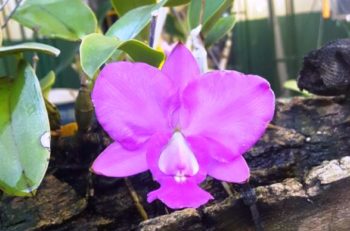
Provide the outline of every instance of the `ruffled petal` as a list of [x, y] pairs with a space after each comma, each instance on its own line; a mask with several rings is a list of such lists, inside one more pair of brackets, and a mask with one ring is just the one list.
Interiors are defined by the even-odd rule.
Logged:
[[250, 175], [250, 171], [248, 166], [245, 160], [242, 156], [239, 156], [229, 163], [224, 163], [217, 161], [213, 160], [208, 166], [208, 175], [209, 175], [219, 180], [235, 183], [242, 183], [248, 180], [248, 179]]
[[176, 182], [172, 179], [162, 181], [160, 188], [156, 190], [149, 193], [147, 200], [149, 203], [157, 199], [161, 200], [165, 204], [169, 207], [173, 209], [190, 208], [197, 208], [202, 205], [208, 202], [208, 200], [213, 199], [212, 195], [200, 188], [196, 183], [192, 181], [188, 181], [180, 184]]
[[211, 153], [216, 160], [230, 162], [231, 160], [249, 150], [263, 134], [268, 124], [273, 117], [274, 113], [275, 98], [268, 82], [259, 76], [247, 75], [233, 71], [215, 71], [204, 75], [201, 79], [191, 82], [184, 91], [182, 100], [183, 104], [180, 114], [180, 124], [178, 125], [185, 136], [194, 137], [204, 137], [211, 141], [211, 149], [231, 150], [232, 155], [227, 156], [226, 152]]
[[178, 87], [182, 91], [186, 87], [188, 83], [200, 77], [200, 71], [197, 63], [190, 51], [182, 43], [178, 43], [167, 58], [162, 68], [162, 72], [168, 76]]
[[171, 82], [162, 72], [155, 68], [143, 63], [115, 62], [116, 63], [107, 64], [103, 69], [97, 79], [92, 94], [92, 100], [95, 107], [95, 111], [99, 122], [107, 133], [115, 140], [119, 142], [128, 149], [135, 149], [157, 131], [169, 130], [171, 125], [170, 119], [172, 113], [178, 106], [176, 102], [176, 98], [172, 97], [176, 91]]
[[110, 145], [97, 157], [92, 166], [92, 170], [97, 174], [112, 177], [125, 177], [137, 174], [148, 170], [148, 167], [146, 159], [146, 154], [145, 147], [143, 146], [136, 150], [131, 151], [124, 149], [119, 143], [115, 142]]

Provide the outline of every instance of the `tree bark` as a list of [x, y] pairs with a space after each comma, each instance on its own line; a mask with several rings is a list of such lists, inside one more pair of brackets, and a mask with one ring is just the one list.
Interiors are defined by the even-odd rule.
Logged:
[[[257, 205], [265, 230], [350, 230], [350, 138], [350, 103], [338, 99], [317, 97], [308, 99], [296, 98], [277, 102], [275, 117], [264, 136], [245, 156], [251, 168], [250, 184], [255, 189], [258, 200]], [[146, 230], [254, 230], [254, 224], [248, 207], [244, 204], [238, 191], [231, 185], [225, 189], [220, 182], [209, 178], [202, 186], [216, 198], [200, 209], [188, 209], [177, 211], [171, 211], [158, 202], [147, 204], [146, 199], [147, 193], [157, 188], [157, 183], [153, 182], [149, 173], [139, 174], [129, 179], [139, 197], [140, 202], [150, 218], [144, 222], [123, 179], [114, 179], [98, 176], [90, 176], [87, 169], [91, 161], [109, 141], [106, 137], [101, 137], [101, 131], [97, 128], [85, 137], [75, 138], [67, 141], [58, 140], [53, 152], [54, 160], [50, 169], [52, 175], [48, 175], [34, 198], [3, 198], [0, 203], [0, 230], [8, 231], [19, 230]], [[69, 168], [69, 165], [83, 166], [80, 168]], [[92, 137], [98, 137], [99, 143]], [[56, 166], [67, 166], [61, 169]]]

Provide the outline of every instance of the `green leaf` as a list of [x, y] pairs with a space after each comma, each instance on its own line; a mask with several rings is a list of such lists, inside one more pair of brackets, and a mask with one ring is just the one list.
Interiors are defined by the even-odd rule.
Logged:
[[50, 131], [49, 122], [39, 83], [31, 66], [22, 61], [19, 66], [18, 76], [14, 79], [4, 78], [0, 80], [0, 102], [2, 102], [0, 110], [0, 189], [6, 193], [11, 195], [22, 196], [27, 196], [37, 189], [42, 180], [47, 169], [50, 153], [49, 149], [50, 145]]
[[101, 65], [105, 63], [116, 51], [121, 41], [115, 37], [111, 37], [105, 36], [101, 34], [93, 33], [83, 38], [80, 48], [81, 63], [83, 71], [91, 78], [92, 78]]
[[207, 33], [216, 23], [222, 16], [225, 11], [233, 4], [233, 0], [218, 0], [214, 1], [211, 1], [209, 5], [208, 3], [210, 2], [206, 1], [207, 3], [205, 6], [203, 17], [203, 26], [202, 31], [203, 33]]
[[137, 40], [129, 40], [119, 45], [119, 49], [127, 53], [134, 61], [139, 62], [144, 62], [156, 67], [159, 67], [160, 65], [163, 61], [165, 57], [164, 53], [160, 51], [158, 51]]
[[[188, 13], [188, 19], [191, 30], [192, 29], [196, 28], [199, 24], [203, 24], [202, 31], [202, 32], [207, 33], [216, 23], [222, 15], [227, 8], [233, 4], [233, 0], [225, 0], [205, 1], [205, 6], [202, 6], [202, 0], [192, 0], [190, 6], [189, 4]], [[203, 13], [202, 20], [200, 23], [200, 15], [203, 10]], [[204, 7], [204, 9], [201, 8]]]
[[96, 17], [98, 21], [98, 24], [101, 25], [103, 23], [107, 13], [109, 11], [112, 9], [112, 5], [110, 1], [101, 1], [103, 2], [99, 3], [97, 8], [95, 12]]
[[223, 37], [229, 32], [231, 31], [234, 26], [235, 22], [235, 18], [234, 15], [231, 15], [226, 17], [220, 18], [210, 31], [206, 34], [204, 34], [205, 40], [205, 44], [207, 47], [210, 46]]
[[27, 51], [43, 53], [54, 56], [58, 56], [60, 54], [60, 50], [59, 50], [56, 48], [45, 44], [32, 42], [27, 42], [29, 43], [22, 43], [17, 45], [2, 47], [0, 47], [0, 56], [5, 56], [11, 54], [19, 53]]
[[178, 19], [174, 16], [170, 14], [168, 14], [166, 20], [164, 28], [166, 32], [166, 33], [173, 37], [176, 37], [180, 39], [180, 41], [186, 41], [187, 37], [187, 33], [181, 23], [182, 23], [181, 21], [177, 20]]
[[312, 96], [313, 94], [305, 90], [302, 91], [298, 88], [296, 80], [289, 80], [287, 81], [283, 84], [283, 86], [284, 88], [298, 93], [308, 97], [308, 96]]
[[188, 18], [188, 20], [190, 27], [191, 30], [197, 27], [200, 23], [200, 17], [202, 5], [202, 0], [192, 0], [188, 8], [188, 14], [187, 12]]
[[56, 77], [54, 72], [52, 71], [50, 71], [45, 77], [40, 80], [40, 85], [44, 98], [48, 99], [48, 94], [55, 82]]
[[168, 0], [166, 4], [165, 5], [165, 6], [170, 7], [181, 5], [187, 4], [192, 0]]
[[111, 0], [113, 6], [119, 16], [122, 16], [129, 11], [133, 9], [137, 8], [141, 6], [152, 4], [156, 4], [158, 2], [155, 0]]
[[158, 67], [164, 59], [164, 53], [151, 48], [147, 45], [139, 41], [135, 40], [130, 40], [123, 42], [114, 37], [110, 37], [99, 34], [94, 33], [84, 37], [80, 47], [81, 63], [83, 71], [92, 79], [98, 69], [114, 55], [119, 54], [123, 51], [127, 53], [134, 61], [147, 63], [156, 67]]
[[18, 9], [12, 17], [21, 24], [27, 27], [38, 30], [43, 35], [53, 37], [58, 37], [64, 39], [76, 41], [80, 39], [87, 34], [95, 32], [97, 28], [97, 21], [95, 16], [91, 9], [81, 0], [26, 0]]
[[152, 16], [152, 12], [153, 12], [163, 6], [167, 2], [164, 0], [159, 3], [140, 7], [139, 7], [128, 12], [115, 22], [109, 29], [106, 34], [108, 36], [114, 36], [122, 40], [128, 40], [136, 37], [142, 30], [151, 20]]

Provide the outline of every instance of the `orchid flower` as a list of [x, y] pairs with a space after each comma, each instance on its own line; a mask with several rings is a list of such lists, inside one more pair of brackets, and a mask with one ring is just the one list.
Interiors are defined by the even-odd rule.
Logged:
[[166, 60], [161, 70], [143, 63], [117, 62], [107, 64], [102, 70], [96, 81], [92, 94], [92, 98], [98, 121], [114, 141], [97, 157], [92, 166], [94, 172], [105, 176], [116, 177], [126, 177], [150, 170], [154, 179], [160, 184], [160, 188], [148, 194], [148, 202], [158, 199], [171, 208], [182, 208], [189, 207], [196, 208], [204, 204], [213, 197], [199, 186], [208, 175], [222, 181], [241, 183], [247, 181], [250, 173], [248, 165], [242, 156], [263, 134], [274, 113], [274, 94], [266, 80], [258, 76], [252, 75], [247, 75], [234, 71], [217, 71], [201, 74], [196, 62], [190, 52], [184, 45], [178, 44]]

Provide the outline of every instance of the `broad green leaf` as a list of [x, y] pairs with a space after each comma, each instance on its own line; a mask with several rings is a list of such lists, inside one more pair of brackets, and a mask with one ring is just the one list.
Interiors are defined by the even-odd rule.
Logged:
[[153, 12], [163, 6], [167, 2], [164, 0], [159, 3], [140, 7], [139, 7], [128, 12], [115, 22], [109, 29], [106, 34], [108, 36], [114, 36], [122, 40], [128, 40], [136, 37], [142, 30], [151, 20], [152, 16], [152, 12]]
[[0, 101], [2, 105], [0, 108], [0, 189], [6, 193], [11, 195], [22, 196], [27, 196], [37, 189], [42, 180], [47, 169], [50, 155], [50, 131], [49, 122], [42, 95], [39, 82], [31, 66], [22, 61], [19, 66], [18, 76], [14, 79], [4, 78], [0, 80]]
[[119, 45], [119, 49], [125, 52], [135, 61], [140, 62], [144, 62], [156, 67], [159, 67], [160, 65], [163, 61], [165, 57], [164, 53], [160, 51], [158, 51], [137, 40], [129, 40]]
[[208, 3], [205, 6], [203, 17], [203, 26], [202, 31], [203, 33], [207, 33], [216, 23], [222, 16], [223, 13], [233, 4], [233, 0], [218, 0], [214, 1], [211, 1], [208, 5], [209, 1], [205, 1]]
[[292, 91], [296, 92], [305, 96], [312, 96], [313, 94], [305, 90], [302, 91], [298, 88], [296, 80], [289, 80], [287, 81], [283, 84], [283, 86], [284, 88]]
[[50, 71], [45, 77], [40, 80], [40, 85], [44, 98], [48, 99], [48, 95], [51, 89], [55, 82], [56, 77], [54, 72], [52, 71]]
[[111, 10], [112, 9], [112, 5], [110, 1], [101, 1], [103, 2], [99, 2], [97, 9], [95, 12], [96, 17], [98, 21], [98, 23], [100, 26], [103, 22], [106, 16], [107, 12]]
[[141, 6], [152, 4], [156, 4], [158, 2], [155, 0], [111, 0], [113, 6], [119, 16], [121, 16], [133, 9], [137, 8]]
[[32, 42], [27, 42], [29, 43], [23, 43], [16, 45], [1, 47], [0, 48], [0, 56], [5, 56], [11, 54], [19, 53], [23, 52], [28, 51], [43, 53], [55, 56], [57, 56], [60, 54], [60, 50], [59, 50], [56, 48], [45, 44]]
[[81, 65], [84, 72], [92, 79], [93, 76], [99, 68], [103, 64], [115, 53], [121, 41], [115, 37], [111, 37], [105, 36], [101, 34], [93, 33], [83, 38], [80, 48]]
[[[199, 24], [202, 24], [202, 32], [207, 33], [216, 23], [222, 15], [226, 9], [233, 4], [233, 0], [225, 0], [205, 1], [205, 3], [203, 7], [202, 4], [202, 0], [192, 0], [190, 6], [189, 4], [188, 13], [188, 17], [190, 28], [192, 29], [196, 28]], [[203, 12], [202, 18], [201, 18], [201, 14], [202, 10]], [[204, 7], [204, 9], [201, 8]]]
[[200, 17], [202, 5], [202, 0], [192, 0], [191, 3], [188, 8], [188, 20], [190, 27], [190, 29], [193, 29], [197, 27], [200, 23]]
[[81, 0], [26, 0], [18, 9], [12, 17], [21, 24], [27, 27], [38, 30], [42, 35], [76, 41], [80, 39], [87, 34], [95, 32], [97, 28], [97, 21], [95, 16], [91, 9]]
[[210, 31], [206, 34], [204, 35], [205, 39], [205, 44], [207, 47], [210, 46], [223, 37], [229, 32], [231, 31], [234, 26], [235, 22], [235, 17], [232, 15], [226, 17], [220, 18]]
[[168, 0], [166, 4], [165, 5], [165, 6], [170, 7], [181, 5], [187, 4], [192, 0]]
[[127, 53], [134, 61], [147, 63], [156, 67], [158, 67], [164, 59], [164, 55], [162, 52], [155, 50], [151, 48], [147, 45], [139, 41], [135, 40], [130, 40], [123, 42], [114, 37], [110, 37], [99, 34], [94, 33], [84, 37], [80, 47], [81, 64], [84, 71], [91, 79], [99, 68], [113, 56], [117, 53], [119, 54], [123, 51]]

